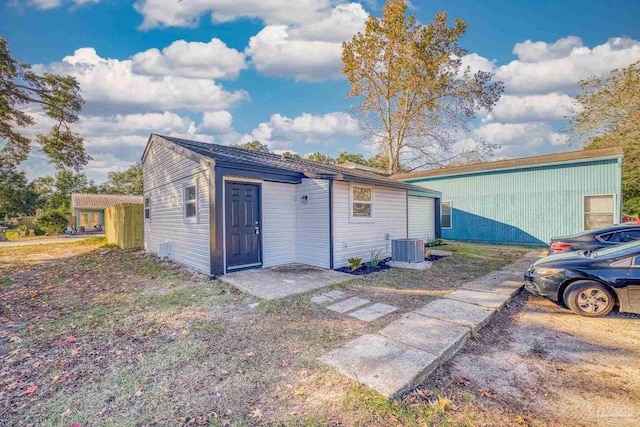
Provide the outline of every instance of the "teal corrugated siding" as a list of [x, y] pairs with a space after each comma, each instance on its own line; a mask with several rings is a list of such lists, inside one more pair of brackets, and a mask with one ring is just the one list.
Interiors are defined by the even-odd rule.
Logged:
[[452, 201], [452, 229], [442, 229], [444, 239], [534, 245], [547, 245], [551, 237], [571, 234], [583, 231], [583, 195], [614, 194], [616, 209], [614, 213], [615, 221], [619, 223], [621, 216], [621, 160], [615, 159], [595, 159], [579, 163], [541, 166], [522, 169], [491, 171], [461, 175], [418, 178], [407, 182], [442, 192], [442, 201]]

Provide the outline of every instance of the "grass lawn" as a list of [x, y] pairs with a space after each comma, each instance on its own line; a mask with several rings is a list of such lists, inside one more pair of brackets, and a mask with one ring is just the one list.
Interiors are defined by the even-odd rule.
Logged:
[[[168, 262], [160, 262], [141, 251], [124, 251], [106, 246], [101, 238], [59, 244], [0, 249], [0, 418], [8, 425], [162, 425], [248, 426], [253, 425], [302, 425], [306, 426], [353, 425], [473, 425], [485, 409], [476, 398], [448, 383], [431, 390], [420, 389], [398, 400], [389, 401], [341, 376], [315, 359], [320, 355], [362, 334], [373, 332], [405, 312], [436, 298], [469, 280], [514, 261], [529, 249], [517, 247], [459, 244], [444, 247], [455, 255], [435, 262], [432, 269], [423, 271], [391, 270], [355, 279], [336, 286], [376, 301], [392, 303], [402, 310], [369, 324], [310, 304], [309, 297], [319, 291], [278, 301], [262, 301], [245, 294], [219, 280], [213, 280]], [[511, 422], [514, 414], [505, 414]]]

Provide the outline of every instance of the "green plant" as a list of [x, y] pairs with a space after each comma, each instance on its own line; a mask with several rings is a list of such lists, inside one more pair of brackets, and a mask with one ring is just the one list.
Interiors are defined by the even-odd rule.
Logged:
[[61, 232], [68, 224], [67, 218], [61, 213], [57, 211], [47, 211], [40, 215], [37, 220], [38, 226], [42, 228], [46, 233], [52, 234]]
[[17, 229], [21, 237], [25, 237], [28, 233], [28, 227], [25, 225], [21, 225], [17, 227]]
[[34, 228], [34, 232], [36, 236], [41, 236], [46, 234], [46, 233], [41, 227], [37, 226]]
[[379, 249], [373, 249], [370, 254], [370, 260], [369, 264], [372, 269], [377, 267], [380, 264], [382, 251]]
[[361, 257], [351, 257], [347, 259], [347, 260], [350, 265], [350, 270], [353, 271], [357, 270], [362, 266], [363, 260]]

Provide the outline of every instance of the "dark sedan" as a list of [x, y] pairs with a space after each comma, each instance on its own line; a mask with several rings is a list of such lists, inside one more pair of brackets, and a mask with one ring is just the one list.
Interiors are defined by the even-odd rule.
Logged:
[[549, 255], [580, 250], [596, 250], [617, 245], [623, 243], [640, 240], [640, 225], [627, 223], [600, 229], [587, 231], [570, 236], [552, 238], [550, 248], [548, 253]]
[[607, 315], [617, 303], [620, 312], [640, 313], [640, 241], [636, 241], [597, 251], [582, 251], [548, 256], [535, 262], [525, 274], [525, 289], [534, 294], [545, 297], [565, 305], [577, 314], [594, 317]]

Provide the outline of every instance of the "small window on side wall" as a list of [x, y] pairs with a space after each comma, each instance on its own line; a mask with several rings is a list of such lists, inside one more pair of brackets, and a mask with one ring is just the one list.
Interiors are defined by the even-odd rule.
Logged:
[[351, 217], [355, 220], [373, 220], [373, 188], [371, 187], [356, 185], [351, 186]]
[[614, 195], [593, 195], [591, 196], [584, 196], [584, 226], [585, 230], [589, 230], [603, 228], [614, 224]]
[[444, 228], [448, 229], [452, 228], [452, 205], [450, 201], [446, 201], [441, 203], [441, 224], [442, 228]]
[[184, 217], [185, 221], [190, 222], [197, 222], [197, 190], [196, 185], [189, 185], [184, 187], [183, 197], [184, 211]]
[[151, 205], [150, 196], [145, 196], [144, 199], [144, 220], [146, 221], [150, 220], [151, 210]]

